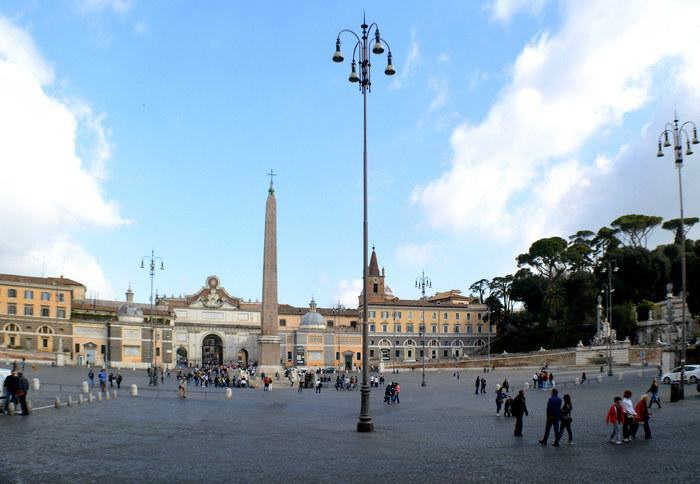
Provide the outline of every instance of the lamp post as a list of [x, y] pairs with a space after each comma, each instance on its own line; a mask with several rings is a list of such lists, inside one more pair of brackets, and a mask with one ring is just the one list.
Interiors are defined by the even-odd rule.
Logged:
[[339, 300], [336, 305], [333, 307], [334, 323], [336, 335], [336, 343], [337, 349], [336, 356], [336, 366], [338, 367], [338, 371], [340, 371], [340, 360], [341, 362], [340, 353], [340, 329], [337, 322], [337, 316], [340, 311], [344, 309]]
[[[682, 184], [683, 146], [684, 137], [685, 138], [686, 150], [685, 155], [689, 156], [693, 154], [690, 144], [699, 144], [695, 122], [689, 121], [683, 122], [680, 126], [676, 115], [673, 123], [666, 123], [665, 128], [659, 135], [657, 158], [664, 156], [663, 147], [670, 147], [669, 134], [673, 136], [673, 147], [674, 151], [675, 165], [678, 171], [678, 179], [680, 210], [681, 259], [681, 270], [682, 286], [681, 291], [682, 317], [681, 321], [682, 325], [681, 374], [680, 399], [684, 399], [684, 368], [686, 361], [686, 349], [687, 345], [686, 336], [686, 328], [687, 324], [686, 317], [686, 264], [685, 231]], [[693, 132], [692, 141], [685, 126], [692, 126]]]
[[152, 336], [151, 340], [152, 344], [151, 361], [151, 377], [149, 382], [149, 386], [157, 386], [157, 380], [155, 360], [155, 352], [156, 346], [155, 342], [156, 336], [156, 332], [155, 323], [153, 319], [153, 291], [154, 279], [156, 272], [156, 263], [160, 261], [160, 270], [164, 270], [164, 263], [162, 257], [156, 257], [153, 248], [150, 256], [143, 256], [140, 267], [142, 269], [146, 268], [144, 262], [147, 262], [149, 271], [150, 279], [150, 323], [152, 330]]
[[617, 265], [612, 261], [609, 260], [605, 262], [606, 267], [603, 267], [602, 272], [608, 274], [608, 284], [603, 284], [603, 288], [606, 290], [607, 300], [607, 319], [609, 327], [608, 344], [608, 376], [613, 376], [612, 338], [612, 293], [614, 290], [612, 287], [612, 273], [619, 270]]
[[[394, 75], [396, 71], [392, 64], [392, 56], [390, 47], [380, 35], [379, 29], [376, 23], [368, 25], [364, 19], [361, 28], [361, 36], [349, 29], [342, 29], [337, 36], [335, 53], [332, 58], [334, 62], [341, 63], [344, 59], [341, 50], [340, 36], [345, 33], [353, 36], [355, 42], [350, 74], [348, 80], [353, 83], [359, 83], [359, 87], [363, 100], [363, 300], [362, 335], [362, 373], [361, 396], [361, 409], [357, 427], [357, 432], [372, 432], [374, 428], [370, 412], [370, 402], [368, 344], [368, 305], [367, 301], [368, 283], [368, 220], [367, 153], [367, 94], [371, 89], [369, 38], [373, 30], [374, 42], [371, 52], [378, 55], [384, 52], [384, 45], [388, 48], [387, 65], [384, 71], [386, 75]], [[356, 54], [360, 65], [360, 71], [359, 76], [356, 70]]]
[[493, 312], [489, 308], [487, 317], [488, 317], [486, 330], [487, 329], [487, 355], [488, 368], [487, 372], [491, 372], [490, 347], [491, 325], [491, 321]]
[[[426, 359], [425, 350], [425, 322], [424, 309], [421, 312], [421, 323], [419, 326], [419, 334], [422, 338], [423, 355], [422, 356], [422, 377], [421, 386], [426, 387], [425, 376], [425, 363]], [[426, 288], [431, 288], [432, 286], [431, 279], [425, 275], [423, 270], [421, 274], [416, 280], [415, 287], [421, 290], [422, 297], [421, 298], [421, 305], [425, 302], [426, 298], [425, 293]]]

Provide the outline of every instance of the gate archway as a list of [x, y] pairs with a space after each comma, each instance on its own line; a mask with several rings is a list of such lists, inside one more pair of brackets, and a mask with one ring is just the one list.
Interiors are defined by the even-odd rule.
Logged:
[[188, 362], [188, 354], [187, 349], [181, 346], [177, 349], [176, 353], [177, 359], [177, 365], [180, 366], [187, 366]]
[[237, 357], [238, 359], [238, 364], [243, 368], [247, 368], [248, 364], [248, 351], [245, 349], [241, 349], [238, 353]]
[[202, 363], [205, 365], [219, 365], [223, 364], [223, 343], [221, 338], [215, 334], [209, 334], [203, 339], [202, 348]]

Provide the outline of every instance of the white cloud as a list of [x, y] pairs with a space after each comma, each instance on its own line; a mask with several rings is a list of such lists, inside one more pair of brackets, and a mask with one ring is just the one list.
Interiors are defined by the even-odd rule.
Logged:
[[492, 19], [500, 22], [507, 23], [518, 13], [522, 11], [525, 11], [533, 15], [538, 14], [544, 6], [546, 0], [494, 0], [489, 7], [491, 11]]
[[428, 109], [431, 113], [438, 109], [442, 108], [446, 103], [449, 91], [447, 83], [444, 79], [440, 79], [435, 77], [430, 77], [428, 80], [428, 88], [432, 91], [433, 95]]
[[354, 308], [358, 307], [358, 298], [362, 291], [362, 279], [355, 279], [353, 280], [340, 280], [336, 289], [335, 300], [346, 307], [350, 308]]
[[103, 126], [104, 114], [95, 115], [87, 103], [77, 100], [61, 100], [46, 92], [55, 76], [36, 49], [30, 36], [5, 19], [0, 18], [0, 106], [0, 131], [4, 135], [0, 147], [0, 168], [5, 182], [0, 193], [0, 218], [4, 235], [0, 241], [0, 269], [28, 274], [40, 273], [43, 264], [54, 274], [65, 266], [67, 278], [78, 276], [93, 289], [108, 295], [110, 289], [95, 259], [70, 238], [70, 232], [76, 228], [93, 227], [111, 228], [128, 223], [120, 216], [117, 206], [103, 198], [99, 181], [105, 174], [105, 164], [111, 153], [107, 131]]
[[97, 12], [107, 10], [111, 10], [116, 13], [123, 14], [130, 10], [133, 3], [133, 0], [78, 0], [77, 3], [79, 9], [88, 12]]
[[401, 89], [412, 76], [415, 70], [421, 64], [421, 55], [420, 48], [416, 39], [416, 32], [414, 28], [411, 32], [411, 37], [405, 61], [398, 69], [398, 74], [392, 81], [389, 88], [396, 90]]
[[395, 251], [395, 258], [398, 266], [413, 268], [420, 268], [424, 267], [434, 259], [435, 243], [432, 241], [428, 241], [423, 243], [408, 243], [398, 246]]
[[[482, 237], [509, 241], [521, 239], [534, 231], [542, 233], [555, 228], [552, 215], [559, 213], [564, 200], [580, 197], [562, 217], [567, 224], [576, 223], [576, 215], [582, 213], [590, 199], [584, 195], [606, 181], [600, 177], [612, 168], [602, 160], [584, 160], [580, 155], [588, 143], [593, 145], [605, 131], [622, 123], [624, 116], [648, 105], [657, 96], [652, 79], [669, 77], [671, 99], [682, 92], [699, 91], [700, 62], [695, 54], [700, 48], [700, 37], [696, 36], [695, 20], [700, 14], [700, 3], [686, 2], [670, 9], [654, 1], [617, 4], [603, 1], [566, 3], [564, 22], [559, 32], [541, 34], [526, 45], [513, 65], [511, 82], [504, 88], [484, 119], [476, 124], [462, 124], [454, 130], [450, 140], [454, 152], [451, 167], [436, 179], [414, 189], [412, 200], [422, 208], [431, 227], [460, 234], [478, 232]], [[637, 197], [638, 187], [627, 187], [613, 187], [618, 203], [624, 190]], [[655, 141], [620, 139], [620, 144], [647, 142], [653, 151]], [[678, 37], [671, 45], [665, 41], [670, 30]], [[693, 99], [685, 97], [685, 105], [694, 106]], [[673, 61], [673, 69], [668, 69], [668, 59]]]

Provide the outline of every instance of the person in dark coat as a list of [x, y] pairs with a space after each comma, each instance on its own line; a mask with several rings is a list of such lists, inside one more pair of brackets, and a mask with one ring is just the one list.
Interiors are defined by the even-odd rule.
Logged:
[[481, 380], [481, 393], [484, 394], [486, 393], [486, 379], [482, 377]]
[[545, 433], [542, 440], [539, 441], [540, 444], [546, 446], [550, 431], [553, 426], [555, 439], [553, 446], [558, 447], [559, 445], [559, 433], [560, 435], [559, 423], [561, 419], [561, 410], [562, 402], [558, 395], [558, 390], [554, 387], [551, 391], [551, 395], [548, 401], [546, 409], [546, 424]]
[[27, 403], [27, 395], [29, 388], [29, 384], [27, 379], [23, 375], [20, 371], [18, 374], [18, 379], [16, 395], [19, 401], [22, 411], [22, 416], [28, 416], [30, 412]]
[[514, 436], [522, 437], [523, 416], [529, 415], [528, 410], [526, 405], [526, 401], [523, 390], [519, 390], [518, 394], [516, 396], [513, 400], [511, 407], [511, 413], [516, 419], [515, 427], [514, 432]]
[[6, 377], [3, 384], [3, 388], [5, 395], [4, 408], [4, 412], [8, 413], [8, 407], [10, 402], [16, 403], [16, 396], [18, 385], [19, 378], [18, 378], [16, 370], [13, 368], [10, 375]]
[[480, 387], [481, 383], [481, 379], [480, 376], [477, 376], [475, 383], [475, 394], [478, 394], [479, 392]]

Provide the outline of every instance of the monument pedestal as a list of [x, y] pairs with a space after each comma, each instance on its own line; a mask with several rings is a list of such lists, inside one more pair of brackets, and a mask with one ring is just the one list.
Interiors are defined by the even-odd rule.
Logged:
[[257, 374], [259, 375], [265, 372], [265, 375], [274, 377], [276, 373], [282, 374], [283, 370], [280, 364], [280, 337], [277, 335], [262, 335], [257, 339], [261, 349], [261, 357], [259, 362]]

